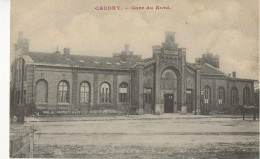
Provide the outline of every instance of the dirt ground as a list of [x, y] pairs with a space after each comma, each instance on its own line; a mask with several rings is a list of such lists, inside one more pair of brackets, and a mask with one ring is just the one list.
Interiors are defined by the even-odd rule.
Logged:
[[60, 117], [39, 117], [29, 124], [33, 124], [35, 129], [35, 138], [34, 157], [49, 158], [178, 158], [189, 158], [193, 159], [210, 158], [224, 158], [229, 159], [244, 158], [248, 159], [255, 158], [259, 158], [259, 122], [248, 119], [244, 121], [240, 118], [219, 118], [202, 116], [170, 114], [165, 114], [159, 116], [151, 115], [147, 115], [124, 117]]

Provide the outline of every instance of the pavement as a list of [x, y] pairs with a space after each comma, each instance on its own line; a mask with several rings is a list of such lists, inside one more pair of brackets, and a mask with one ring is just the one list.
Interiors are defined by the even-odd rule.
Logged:
[[[131, 115], [111, 116], [76, 116], [70, 115], [58, 116], [54, 115], [50, 116], [39, 116], [29, 117], [25, 117], [25, 121], [28, 122], [50, 122], [69, 121], [97, 121], [116, 120], [153, 120], [172, 119], [191, 119], [210, 118], [227, 118], [238, 119], [242, 119], [242, 115], [223, 114], [205, 115], [196, 115], [192, 114], [170, 113], [169, 114], [165, 113], [165, 114], [157, 115], [151, 114], [135, 115]], [[246, 115], [245, 121], [246, 120], [253, 120], [253, 116], [251, 115]]]
[[28, 122], [34, 125], [35, 133], [35, 144], [34, 151], [35, 157], [50, 158], [146, 158], [225, 158], [229, 159], [242, 158], [259, 158], [259, 121], [253, 121], [252, 118], [243, 121], [241, 117], [237, 116], [223, 116], [213, 115], [209, 116], [188, 114], [168, 114], [158, 115], [146, 114], [144, 115], [116, 116], [88, 117], [62, 116], [42, 117], [30, 118], [35, 121]]

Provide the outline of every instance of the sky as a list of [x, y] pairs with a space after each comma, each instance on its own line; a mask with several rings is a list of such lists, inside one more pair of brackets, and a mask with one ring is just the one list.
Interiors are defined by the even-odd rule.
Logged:
[[[258, 62], [259, 64], [259, 46], [259, 4], [258, 0], [159, 0], [72, 0], [11, 0], [11, 61], [13, 57], [13, 46], [17, 40], [18, 32], [22, 31], [25, 37], [29, 39], [30, 43], [30, 51], [45, 52], [51, 53], [56, 52], [57, 44], [61, 52], [65, 46], [71, 48], [71, 54], [75, 54], [99, 56], [112, 56], [113, 53], [121, 52], [124, 48], [124, 44], [130, 44], [130, 50], [136, 54], [140, 54], [143, 58], [152, 57], [152, 46], [161, 44], [165, 40], [165, 31], [171, 31], [176, 33], [176, 41], [180, 47], [187, 48], [187, 62], [194, 62], [196, 57], [200, 57], [208, 49], [214, 54], [220, 56], [220, 69], [226, 73], [237, 72], [237, 77], [243, 78], [258, 79], [259, 69]], [[130, 7], [146, 7], [148, 6], [152, 7], [159, 6], [168, 6], [172, 9], [166, 10], [134, 10]], [[95, 10], [95, 8], [102, 6], [120, 6], [123, 10]]]

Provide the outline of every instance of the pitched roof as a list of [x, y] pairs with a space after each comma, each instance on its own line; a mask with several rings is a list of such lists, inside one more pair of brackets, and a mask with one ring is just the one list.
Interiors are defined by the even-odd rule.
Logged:
[[214, 68], [216, 67], [209, 65], [211, 64], [204, 63], [206, 64], [202, 64], [200, 70], [202, 74], [218, 75], [227, 75], [225, 73], [221, 71], [217, 68]]
[[143, 60], [141, 60], [145, 63], [149, 62], [153, 60], [153, 58], [147, 58]]
[[155, 63], [154, 58], [147, 58], [141, 61], [144, 62], [145, 66], [147, 66], [154, 63], [154, 61]]
[[88, 56], [82, 55], [67, 55], [55, 53], [51, 53], [33, 52], [29, 52], [30, 57], [33, 61], [33, 63], [43, 64], [54, 65], [69, 66], [88, 67], [92, 67], [90, 68], [96, 67], [101, 68], [120, 69], [127, 69], [132, 68], [133, 64], [126, 62], [122, 61], [118, 58], [108, 57]]
[[[201, 68], [200, 66], [200, 70], [201, 74], [214, 75], [221, 75], [226, 76], [226, 74], [218, 69], [219, 68], [214, 68], [216, 67], [209, 65], [211, 64], [204, 63], [206, 64], [200, 64]], [[188, 65], [194, 68], [196, 68], [195, 63], [187, 63]]]
[[[204, 63], [206, 64], [201, 64], [200, 71], [203, 76], [203, 74], [206, 75], [218, 75], [223, 77], [223, 76], [229, 80], [242, 81], [253, 82], [258, 80], [248, 79], [242, 78], [232, 77], [231, 77], [213, 66], [209, 65], [211, 64]], [[195, 68], [195, 63], [188, 63], [187, 61], [188, 66], [193, 67], [195, 70], [196, 66]]]

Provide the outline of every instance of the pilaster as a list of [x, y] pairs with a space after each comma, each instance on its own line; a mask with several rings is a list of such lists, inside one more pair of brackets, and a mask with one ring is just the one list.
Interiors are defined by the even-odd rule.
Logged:
[[78, 102], [77, 101], [78, 97], [77, 99], [79, 93], [78, 92], [78, 73], [74, 70], [73, 69], [72, 76], [72, 87], [71, 85], [72, 89], [72, 100], [73, 106], [76, 106]]
[[201, 99], [200, 101], [201, 97], [201, 86], [200, 79], [201, 81], [200, 76], [201, 78], [200, 74], [200, 70], [198, 68], [196, 71], [196, 86], [195, 84], [196, 90], [196, 111], [195, 109], [196, 113], [196, 114], [200, 114], [200, 109]]
[[112, 103], [116, 105], [117, 105], [117, 100], [118, 96], [117, 93], [118, 89], [117, 86], [118, 80], [117, 75], [114, 71], [113, 76], [113, 96]]
[[143, 79], [144, 63], [142, 62], [138, 62], [136, 68], [137, 66], [137, 70], [138, 84], [138, 90], [139, 94], [138, 101], [139, 111], [138, 109], [138, 114], [143, 114], [144, 105], [143, 98]]
[[180, 109], [182, 113], [187, 113], [186, 102], [186, 80], [187, 82], [186, 77], [186, 50], [187, 49], [183, 48], [181, 50], [182, 61], [181, 66], [181, 92], [182, 96], [181, 94], [181, 107]]
[[161, 103], [161, 90], [160, 85], [161, 87], [160, 80], [161, 82], [160, 66], [160, 60], [159, 56], [160, 56], [158, 53], [153, 55], [156, 57], [154, 57], [156, 62], [155, 65], [155, 114], [160, 114], [162, 113], [161, 106], [162, 108]]
[[211, 112], [213, 110], [217, 110], [217, 105], [216, 107], [217, 99], [217, 94], [216, 81], [215, 79], [211, 79], [213, 80], [213, 88], [212, 92], [213, 96], [211, 97], [213, 97], [212, 102], [213, 100], [212, 105]]
[[98, 83], [98, 75], [96, 71], [94, 71], [93, 80], [93, 89], [97, 91], [93, 91], [93, 104], [97, 104], [98, 100], [98, 94], [99, 90]]

